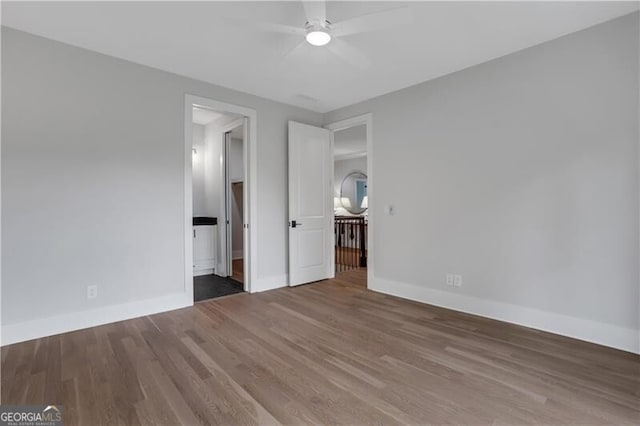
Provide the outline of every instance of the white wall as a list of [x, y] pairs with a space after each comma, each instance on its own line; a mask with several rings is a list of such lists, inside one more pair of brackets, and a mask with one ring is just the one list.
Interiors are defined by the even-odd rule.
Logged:
[[206, 192], [205, 188], [207, 180], [205, 178], [205, 129], [203, 125], [193, 123], [193, 146], [196, 150], [196, 153], [192, 155], [192, 159], [193, 211], [193, 216], [207, 216], [205, 204], [206, 200]]
[[[2, 306], [3, 342], [105, 321], [176, 306], [186, 302], [178, 297], [184, 293], [184, 100], [187, 93], [253, 108], [257, 111], [258, 161], [258, 224], [254, 224], [258, 241], [258, 287], [286, 283], [287, 260], [286, 253], [286, 132], [288, 119], [322, 125], [322, 115], [161, 71], [6, 28], [2, 28]], [[99, 285], [98, 298], [87, 301], [87, 286], [93, 283]], [[146, 301], [165, 297], [166, 305]], [[30, 324], [26, 332], [25, 321], [40, 320]]]
[[233, 181], [242, 181], [244, 178], [244, 171], [243, 148], [243, 143], [242, 139], [232, 138], [230, 145], [230, 157], [229, 161], [230, 169], [230, 179], [233, 183]]
[[[384, 244], [375, 245], [373, 289], [478, 313], [640, 352], [638, 339], [639, 317], [638, 76], [638, 14], [634, 14], [450, 75], [326, 114], [325, 124], [371, 111], [373, 115], [373, 236]], [[445, 286], [445, 273], [463, 274], [463, 288]], [[395, 206], [395, 216], [384, 215], [385, 205]]]
[[223, 222], [224, 214], [223, 190], [224, 178], [221, 160], [223, 154], [224, 138], [223, 129], [213, 122], [204, 126], [205, 132], [205, 178], [208, 184], [205, 186], [206, 200], [205, 204], [207, 216], [218, 218], [217, 246], [215, 251], [218, 253], [217, 260], [218, 264], [214, 272], [219, 275], [226, 275], [226, 271], [223, 253], [227, 252], [224, 242], [225, 235]]

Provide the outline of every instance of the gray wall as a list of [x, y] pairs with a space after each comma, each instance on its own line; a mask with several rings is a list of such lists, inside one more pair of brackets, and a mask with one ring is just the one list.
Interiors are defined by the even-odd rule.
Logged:
[[[286, 274], [286, 132], [288, 119], [322, 125], [321, 115], [77, 48], [3, 27], [2, 38], [2, 323], [7, 324], [160, 296], [183, 291], [184, 257], [183, 253], [184, 97], [187, 93], [254, 108], [258, 114], [258, 268], [259, 279]], [[91, 284], [99, 285], [98, 299], [87, 300], [86, 287]]]
[[[2, 34], [2, 322], [6, 324], [180, 292], [183, 284], [183, 141], [184, 93], [188, 93], [246, 106], [258, 110], [259, 158], [258, 208], [259, 278], [286, 274], [286, 121], [291, 119], [317, 125], [371, 111], [374, 117], [373, 181], [375, 222], [372, 231], [379, 242], [374, 253], [377, 277], [631, 328], [638, 328], [638, 216], [638, 15], [629, 16], [432, 81], [333, 112], [321, 115], [4, 28]], [[443, 284], [447, 272], [464, 275], [463, 288], [451, 289]], [[99, 298], [87, 301], [86, 285], [99, 284]], [[383, 215], [385, 204], [395, 206], [394, 216]]]
[[[369, 112], [373, 113], [373, 182], [369, 182], [375, 198], [373, 233], [377, 242], [374, 256], [376, 277], [591, 320], [632, 329], [638, 329], [639, 190], [638, 179], [638, 14], [634, 14], [447, 76], [326, 114], [325, 123]], [[463, 287], [456, 289], [445, 286], [445, 273], [463, 274]], [[384, 205], [394, 205], [395, 215], [384, 215]]]

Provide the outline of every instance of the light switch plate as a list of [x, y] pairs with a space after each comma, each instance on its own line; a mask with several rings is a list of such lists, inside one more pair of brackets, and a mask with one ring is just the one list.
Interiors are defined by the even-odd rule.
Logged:
[[462, 285], [462, 276], [460, 275], [454, 275], [453, 281], [453, 285], [456, 287], [461, 287]]
[[454, 284], [454, 275], [452, 274], [446, 274], [446, 284], [450, 286], [453, 286]]
[[87, 298], [89, 299], [93, 299], [97, 297], [98, 293], [98, 286], [96, 285], [91, 285], [87, 287]]

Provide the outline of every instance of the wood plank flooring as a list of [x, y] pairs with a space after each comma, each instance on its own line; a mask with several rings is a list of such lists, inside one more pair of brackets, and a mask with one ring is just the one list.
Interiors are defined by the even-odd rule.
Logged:
[[640, 357], [583, 342], [371, 292], [362, 286], [363, 271], [352, 271], [330, 281], [250, 295], [242, 294], [197, 304], [189, 308], [27, 342], [2, 348], [1, 403], [6, 404], [63, 404], [65, 425], [138, 424], [439, 424], [450, 423], [475, 424], [640, 424]]
[[243, 272], [243, 259], [241, 258], [239, 259], [233, 259], [232, 262], [232, 278], [237, 281], [241, 283], [244, 283]]

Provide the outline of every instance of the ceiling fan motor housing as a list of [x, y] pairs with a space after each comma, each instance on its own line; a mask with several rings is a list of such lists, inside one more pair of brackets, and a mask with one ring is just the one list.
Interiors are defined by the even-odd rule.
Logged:
[[306, 40], [311, 44], [315, 46], [323, 46], [330, 42], [331, 38], [330, 31], [330, 22], [326, 20], [319, 19], [310, 20], [305, 24], [306, 34]]
[[305, 28], [307, 32], [314, 31], [323, 31], [327, 32], [330, 30], [331, 22], [327, 20], [319, 19], [311, 19], [305, 23]]

